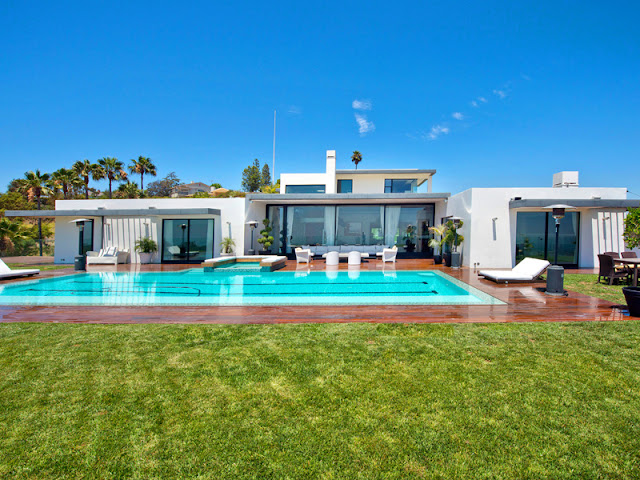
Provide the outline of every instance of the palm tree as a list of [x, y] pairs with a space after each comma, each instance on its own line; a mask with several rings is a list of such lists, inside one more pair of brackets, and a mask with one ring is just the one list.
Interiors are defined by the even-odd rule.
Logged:
[[13, 221], [3, 216], [0, 220], [0, 252], [5, 252], [13, 248], [17, 240], [26, 240], [30, 238], [28, 230], [24, 228], [24, 225], [19, 221]]
[[105, 157], [97, 161], [104, 175], [103, 178], [107, 178], [109, 185], [109, 198], [112, 199], [112, 181], [121, 181], [126, 180], [127, 174], [124, 168], [124, 164], [116, 158], [109, 157]]
[[138, 187], [137, 183], [128, 181], [125, 183], [120, 184], [116, 192], [116, 195], [125, 198], [131, 198], [129, 199], [138, 198], [140, 195], [141, 191]]
[[140, 174], [141, 183], [140, 184], [140, 189], [144, 191], [144, 186], [143, 179], [145, 174], [156, 176], [156, 167], [153, 163], [151, 159], [147, 157], [139, 156], [137, 160], [133, 159], [131, 160], [132, 164], [128, 167], [130, 172]]
[[[35, 198], [37, 205], [37, 209], [41, 210], [41, 200], [42, 196], [47, 196], [52, 194], [53, 192], [50, 187], [51, 183], [51, 176], [47, 173], [41, 174], [40, 170], [24, 172], [24, 178], [20, 180], [20, 191], [27, 194], [30, 199]], [[43, 256], [42, 231], [42, 219], [38, 217], [38, 235], [40, 251], [40, 256]]]
[[362, 154], [358, 151], [357, 150], [353, 152], [351, 159], [355, 165], [357, 171], [358, 164], [362, 161]]
[[102, 174], [101, 170], [97, 164], [93, 164], [90, 160], [86, 159], [81, 161], [77, 161], [73, 164], [72, 169], [78, 175], [82, 178], [84, 184], [85, 194], [85, 198], [88, 199], [89, 197], [89, 183], [90, 177], [97, 181], [104, 178], [104, 174]]
[[61, 168], [51, 174], [51, 179], [56, 187], [62, 191], [64, 199], [68, 199], [69, 195], [73, 188], [77, 185], [79, 180], [78, 175], [74, 170], [65, 168]]

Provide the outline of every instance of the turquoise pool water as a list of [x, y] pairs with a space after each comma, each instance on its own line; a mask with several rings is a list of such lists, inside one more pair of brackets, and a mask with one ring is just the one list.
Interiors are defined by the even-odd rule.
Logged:
[[232, 269], [218, 272], [204, 272], [201, 268], [177, 272], [115, 273], [88, 273], [9, 284], [0, 286], [0, 305], [129, 305], [133, 306], [156, 305], [235, 306], [258, 305], [438, 305], [448, 304], [471, 305], [494, 305], [502, 302], [439, 271], [407, 271], [385, 272], [372, 271], [298, 272], [237, 272]]

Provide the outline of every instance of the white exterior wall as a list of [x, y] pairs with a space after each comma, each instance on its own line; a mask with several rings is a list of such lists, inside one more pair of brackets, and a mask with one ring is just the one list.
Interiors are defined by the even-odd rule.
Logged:
[[[604, 199], [626, 199], [626, 189], [622, 188], [473, 188], [450, 197], [447, 206], [447, 215], [459, 216], [466, 222], [462, 232], [466, 239], [463, 245], [463, 265], [473, 267], [475, 263], [479, 268], [512, 268], [515, 264], [516, 222], [517, 211], [509, 208], [509, 201], [515, 197], [527, 199], [590, 199], [597, 197]], [[623, 226], [621, 222], [625, 209], [617, 209], [611, 212], [600, 209], [576, 209], [580, 213], [579, 267], [590, 268], [597, 264], [597, 254], [606, 250], [601, 247], [618, 245], [611, 250], [621, 251]], [[609, 216], [608, 223], [603, 223], [602, 218]]]
[[[336, 182], [343, 179], [352, 180], [352, 193], [357, 194], [383, 194], [385, 186], [385, 179], [391, 178], [394, 179], [416, 179], [420, 180], [425, 178], [415, 174], [396, 174], [346, 174], [340, 173], [336, 175]], [[418, 188], [419, 193], [428, 189], [423, 188], [424, 184]]]
[[[159, 251], [162, 247], [162, 220], [178, 218], [214, 218], [214, 254], [219, 255], [221, 239], [230, 235], [236, 243], [236, 251], [244, 252], [245, 198], [210, 199], [147, 199], [87, 200], [62, 200], [56, 202], [56, 211], [73, 210], [93, 210], [104, 207], [104, 246], [101, 242], [102, 234], [101, 217], [85, 217], [94, 219], [94, 250], [113, 245], [131, 251], [131, 262], [136, 264], [139, 260], [138, 255], [135, 251], [135, 241], [142, 237], [149, 236], [158, 242]], [[57, 217], [55, 237], [55, 263], [71, 263], [78, 250], [78, 228], [71, 221], [77, 217]], [[109, 216], [109, 210], [148, 209], [151, 205], [158, 209], [173, 208], [212, 208], [221, 210], [221, 216], [198, 215], [154, 216], [151, 208], [149, 216]], [[160, 263], [160, 252], [151, 260], [156, 263]]]

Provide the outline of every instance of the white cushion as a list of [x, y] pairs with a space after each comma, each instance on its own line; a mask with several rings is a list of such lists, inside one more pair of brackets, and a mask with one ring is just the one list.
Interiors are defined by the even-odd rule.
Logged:
[[105, 250], [104, 251], [102, 256], [105, 257], [112, 257], [117, 255], [117, 247], [113, 246], [111, 247], [109, 247]]
[[0, 273], [10, 273], [11, 271], [11, 270], [0, 258]]
[[315, 247], [315, 252], [317, 255], [321, 255], [328, 252], [328, 247], [324, 246], [319, 246]]
[[327, 249], [328, 252], [340, 252], [340, 246], [328, 246]]
[[375, 245], [372, 245], [368, 246], [364, 246], [363, 249], [363, 253], [374, 254], [375, 254], [377, 250]]

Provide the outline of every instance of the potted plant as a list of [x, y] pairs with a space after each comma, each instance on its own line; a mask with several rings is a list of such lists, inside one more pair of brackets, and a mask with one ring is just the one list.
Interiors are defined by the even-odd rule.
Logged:
[[450, 253], [444, 257], [446, 265], [455, 268], [459, 268], [461, 265], [461, 252], [457, 252], [457, 247], [461, 245], [464, 240], [464, 237], [458, 233], [458, 229], [463, 226], [463, 221], [459, 219], [454, 220], [448, 220], [446, 224], [446, 229], [443, 241], [449, 248]]
[[437, 226], [429, 227], [429, 231], [434, 234], [434, 238], [430, 239], [428, 245], [434, 249], [434, 254], [433, 258], [436, 265], [442, 264], [442, 249], [444, 241], [444, 236], [446, 229], [445, 225], [441, 224]]
[[265, 218], [262, 223], [263, 223], [264, 227], [260, 232], [261, 237], [257, 241], [261, 244], [263, 248], [260, 252], [261, 255], [266, 255], [270, 253], [270, 248], [274, 242], [274, 238], [271, 234], [272, 228], [269, 220]]
[[235, 242], [232, 238], [228, 237], [226, 237], [222, 240], [221, 245], [221, 256], [232, 256], [233, 254], [233, 247], [235, 247]]
[[414, 241], [414, 237], [416, 228], [412, 225], [408, 225], [406, 229], [406, 232], [404, 236], [406, 252], [410, 253], [415, 251], [416, 246]]
[[[640, 208], [629, 209], [629, 212], [625, 218], [624, 223], [625, 228], [623, 234], [627, 247], [631, 249], [640, 247]], [[623, 287], [623, 293], [631, 316], [640, 317], [640, 287], [633, 287]]]
[[135, 242], [135, 251], [139, 252], [140, 264], [146, 264], [150, 263], [154, 253], [157, 252], [158, 248], [157, 244], [152, 238], [148, 237], [143, 237]]

